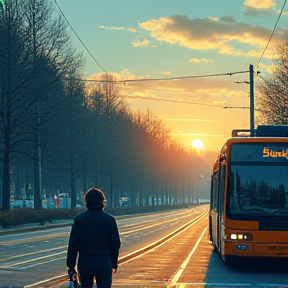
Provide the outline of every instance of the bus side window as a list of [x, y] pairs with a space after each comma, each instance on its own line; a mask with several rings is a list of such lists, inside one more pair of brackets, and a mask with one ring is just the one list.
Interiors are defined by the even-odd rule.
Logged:
[[218, 208], [218, 172], [216, 172], [213, 176], [213, 192], [212, 190], [213, 195], [212, 200], [213, 198], [213, 202], [212, 204], [213, 210], [217, 212], [218, 211], [217, 206]]
[[210, 210], [212, 210], [213, 206], [213, 183], [214, 185], [213, 180], [213, 174], [211, 177], [210, 192], [210, 200], [209, 207], [210, 205]]
[[219, 195], [219, 214], [223, 215], [223, 206], [225, 191], [225, 178], [226, 172], [225, 174], [226, 166], [227, 165], [221, 165], [220, 168], [220, 172]]

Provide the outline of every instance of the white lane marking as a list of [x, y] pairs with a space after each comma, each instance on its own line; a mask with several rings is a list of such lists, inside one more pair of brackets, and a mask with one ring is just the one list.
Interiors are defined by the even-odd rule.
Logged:
[[[182, 233], [196, 224], [200, 221], [203, 220], [204, 215], [201, 214], [194, 218], [198, 220], [191, 220], [192, 223], [189, 224], [185, 227], [185, 226], [186, 224], [181, 226], [178, 231], [174, 235], [169, 238], [168, 239], [167, 237], [173, 234], [175, 231], [156, 241], [148, 245], [137, 250], [127, 254], [119, 258], [119, 260], [121, 260], [121, 263], [118, 265], [122, 265], [133, 260], [143, 256], [144, 255], [153, 251], [157, 248], [165, 244]], [[122, 259], [124, 259], [133, 254], [137, 254], [137, 255], [133, 257], [132, 256], [129, 260], [123, 261]], [[141, 251], [146, 251], [142, 253], [137, 253]], [[151, 246], [154, 246], [153, 249], [150, 249]], [[163, 239], [167, 238], [166, 240], [164, 242]], [[182, 227], [184, 227], [186, 228], [182, 229]], [[161, 242], [158, 244], [156, 243]], [[144, 250], [148, 249], [147, 250], [147, 251]]]
[[[27, 232], [23, 231], [21, 233], [21, 228], [19, 228], [19, 233], [3, 235], [0, 234], [1, 239], [5, 239], [6, 238], [10, 239], [15, 238], [20, 236], [24, 236], [28, 234], [29, 237], [33, 237], [32, 234], [37, 234], [41, 233], [44, 234], [48, 232], [49, 233], [48, 236], [53, 235], [55, 235], [55, 233], [51, 234], [50, 232], [52, 232], [60, 230], [64, 230], [71, 229], [70, 224], [72, 225], [73, 222], [68, 222], [67, 224], [63, 224], [68, 226], [66, 226], [53, 228], [54, 227], [49, 226], [42, 228], [44, 226], [37, 226], [40, 228], [39, 230]], [[30, 228], [34, 228], [33, 226]], [[64, 232], [62, 233], [66, 233], [68, 232]], [[44, 229], [47, 228], [48, 230]], [[13, 231], [13, 230], [14, 229], [10, 230]], [[7, 230], [8, 232], [10, 231], [8, 230]], [[45, 233], [42, 233], [43, 232]]]
[[[171, 288], [173, 287], [176, 288], [176, 287], [178, 288], [199, 287], [207, 287], [211, 286], [214, 288], [219, 287], [217, 288], [226, 287], [232, 287], [230, 288], [237, 287], [250, 287], [253, 285], [249, 283], [188, 283], [184, 283], [175, 286], [171, 286]], [[168, 287], [170, 287], [169, 285]], [[279, 288], [278, 286], [277, 288]]]
[[36, 266], [42, 265], [44, 264], [53, 262], [57, 261], [68, 258], [65, 256], [62, 257], [53, 259], [43, 262], [37, 263], [27, 266], [22, 267], [17, 269], [17, 270], [21, 270], [29, 268]]
[[183, 272], [190, 260], [190, 259], [196, 250], [208, 227], [206, 227], [201, 235], [198, 239], [196, 243], [191, 251], [180, 267], [177, 271], [168, 281], [169, 285], [176, 285]]
[[[68, 246], [66, 244], [65, 246], [61, 246], [53, 248], [45, 249], [37, 251], [29, 252], [30, 253], [21, 254], [10, 256], [5, 255], [5, 257], [1, 258], [0, 257], [0, 261], [5, 262], [12, 259], [17, 258], [29, 256], [31, 256], [35, 257], [35, 254], [42, 254], [48, 252], [59, 250], [64, 248], [67, 249]], [[68, 250], [64, 250], [66, 251]]]
[[[122, 235], [134, 233], [140, 231], [144, 231], [151, 228], [159, 226], [160, 229], [161, 228], [166, 226], [160, 226], [159, 225], [159, 219], [153, 219], [146, 222], [152, 221], [157, 223], [152, 223], [147, 226], [146, 227], [147, 223], [146, 223], [141, 222], [141, 227], [138, 222], [137, 227], [132, 230], [131, 229], [127, 231], [122, 231], [124, 227], [120, 228], [120, 233], [121, 237]], [[175, 223], [175, 219], [170, 219], [160, 222], [163, 224], [172, 224], [169, 226], [174, 225], [178, 223]], [[193, 215], [191, 212], [190, 214], [186, 214], [180, 217], [177, 217], [177, 221], [182, 220], [183, 220], [192, 216]], [[127, 226], [132, 226], [132, 224], [128, 225], [125, 225], [124, 229], [125, 228], [131, 228]], [[135, 225], [134, 223], [133, 226]], [[157, 220], [158, 222], [156, 222]]]
[[211, 286], [213, 288], [219, 287], [218, 288], [224, 287], [228, 287], [232, 288], [237, 287], [255, 287], [260, 286], [260, 288], [267, 287], [279, 288], [282, 287], [288, 287], [288, 285], [287, 284], [283, 284], [275, 283], [276, 284], [268, 283], [236, 283], [230, 282], [224, 283], [226, 282], [220, 283], [222, 282], [216, 283], [200, 283], [196, 282], [194, 283], [183, 283], [176, 285], [170, 285], [164, 287], [169, 288], [186, 288], [191, 287], [191, 288], [195, 287], [199, 288], [200, 287], [204, 288], [205, 287], [209, 287]]
[[55, 277], [44, 280], [34, 283], [30, 285], [25, 285], [24, 288], [32, 288], [42, 284], [42, 285], [51, 282], [49, 281], [53, 281], [55, 280], [64, 278], [66, 275], [67, 279], [68, 279], [68, 278], [67, 274], [63, 274], [65, 275], [59, 275]]
[[[65, 251], [61, 252], [47, 255], [45, 256], [39, 257], [32, 259], [27, 260], [19, 262], [16, 262], [5, 265], [1, 265], [0, 268], [4, 269], [14, 267], [21, 266], [19, 265], [31, 262], [35, 262], [46, 258], [50, 258], [67, 252]], [[39, 265], [43, 263], [48, 263], [46, 262], [40, 262]], [[56, 261], [54, 260], [49, 260], [52, 261]], [[27, 267], [29, 267], [30, 266], [25, 266]], [[24, 268], [21, 269], [25, 269], [25, 267]], [[33, 266], [35, 266], [34, 264]]]

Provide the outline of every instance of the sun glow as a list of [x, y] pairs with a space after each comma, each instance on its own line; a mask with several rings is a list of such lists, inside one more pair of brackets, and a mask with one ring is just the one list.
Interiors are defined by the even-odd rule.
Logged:
[[200, 139], [195, 139], [197, 140], [193, 140], [191, 145], [192, 147], [197, 149], [198, 155], [199, 153], [202, 148], [203, 149], [204, 144], [203, 143]]

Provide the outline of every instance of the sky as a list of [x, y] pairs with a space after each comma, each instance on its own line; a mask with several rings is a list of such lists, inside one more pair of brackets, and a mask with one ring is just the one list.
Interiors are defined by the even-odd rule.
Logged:
[[[163, 124], [181, 144], [189, 149], [193, 140], [200, 139], [203, 143], [203, 151], [218, 151], [230, 136], [233, 129], [250, 129], [250, 95], [249, 68], [252, 64], [255, 72], [254, 81], [255, 107], [257, 111], [257, 86], [260, 80], [256, 72], [263, 76], [272, 71], [276, 52], [277, 45], [283, 43], [287, 29], [288, 15], [286, 4], [280, 18], [280, 12], [286, 2], [282, 0], [56, 0], [63, 13], [82, 42], [82, 44], [71, 29], [72, 45], [85, 56], [86, 63], [83, 73], [84, 79], [99, 79], [105, 73], [111, 74], [118, 80], [133, 80], [133, 81], [119, 84], [119, 93], [128, 104], [131, 110], [145, 112], [162, 121]], [[160, 79], [156, 81], [134, 81], [138, 79]], [[261, 124], [255, 111], [255, 124]]]

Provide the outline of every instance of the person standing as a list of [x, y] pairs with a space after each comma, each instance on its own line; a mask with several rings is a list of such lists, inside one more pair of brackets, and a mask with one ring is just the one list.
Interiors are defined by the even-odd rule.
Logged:
[[[71, 281], [78, 272], [80, 282], [82, 288], [92, 288], [95, 276], [97, 288], [110, 288], [112, 284], [112, 274], [117, 272], [118, 266], [118, 259], [121, 242], [117, 225], [115, 218], [111, 215], [103, 211], [106, 204], [106, 200], [104, 192], [97, 188], [91, 188], [85, 193], [84, 198], [87, 210], [78, 213], [74, 219], [69, 238], [66, 263], [68, 268], [68, 274]], [[77, 263], [77, 273], [76, 270], [76, 261]]]

